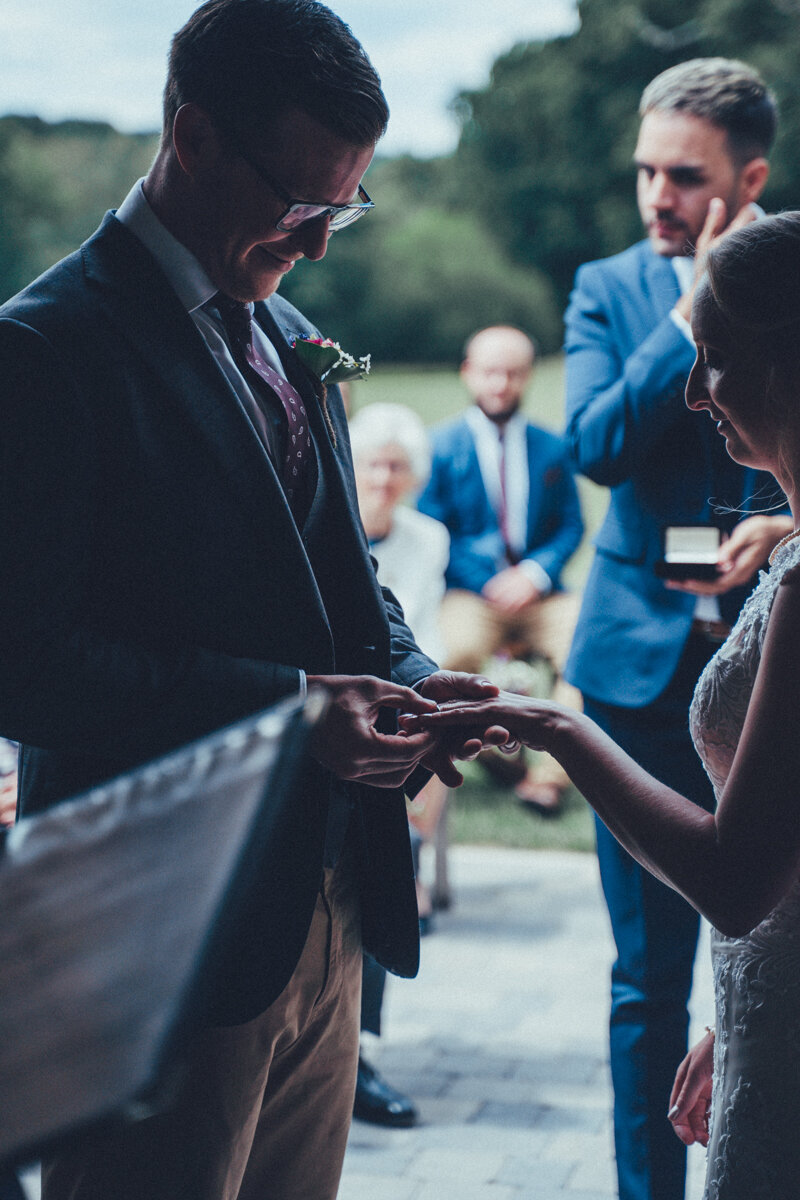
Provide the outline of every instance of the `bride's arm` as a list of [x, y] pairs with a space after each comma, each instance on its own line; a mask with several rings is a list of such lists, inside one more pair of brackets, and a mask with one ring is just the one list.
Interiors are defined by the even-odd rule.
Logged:
[[[774, 603], [756, 683], [734, 763], [715, 817], [651, 777], [585, 716], [546, 702], [504, 696], [476, 707], [477, 720], [500, 724], [529, 745], [548, 750], [565, 768], [575, 784], [624, 847], [646, 868], [682, 894], [722, 932], [735, 936], [748, 932], [769, 912], [797, 878], [800, 867], [800, 579], [792, 573], [780, 587]], [[436, 725], [456, 716], [443, 712], [422, 718], [423, 724]], [[458, 723], [469, 723], [468, 713], [458, 715]]]

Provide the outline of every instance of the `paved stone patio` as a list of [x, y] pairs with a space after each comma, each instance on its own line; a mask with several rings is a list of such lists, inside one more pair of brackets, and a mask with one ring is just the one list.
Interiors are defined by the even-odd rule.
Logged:
[[[370, 1041], [369, 1056], [391, 1082], [417, 1100], [422, 1122], [411, 1130], [386, 1130], [360, 1122], [353, 1124], [338, 1200], [611, 1200], [615, 1195], [606, 1040], [608, 974], [613, 951], [594, 855], [457, 847], [451, 853], [455, 906], [437, 917], [435, 931], [424, 940], [421, 975], [414, 981], [388, 980], [383, 1038]], [[699, 952], [694, 1004], [699, 1032], [712, 1015], [710, 967], [706, 937]], [[691, 1151], [688, 1200], [700, 1200], [704, 1168], [703, 1151]]]

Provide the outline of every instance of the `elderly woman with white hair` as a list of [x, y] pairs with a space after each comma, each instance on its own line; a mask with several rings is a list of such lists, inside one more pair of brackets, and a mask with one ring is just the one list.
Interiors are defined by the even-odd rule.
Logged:
[[444, 653], [438, 627], [438, 611], [445, 590], [444, 575], [449, 555], [449, 534], [443, 524], [401, 503], [424, 486], [430, 472], [431, 456], [427, 432], [421, 420], [414, 411], [400, 404], [374, 403], [360, 410], [351, 420], [350, 431], [360, 512], [372, 553], [377, 562], [380, 582], [396, 595], [421, 649], [437, 661]]
[[[377, 402], [363, 408], [349, 422], [360, 514], [378, 569], [378, 580], [395, 594], [420, 647], [437, 661], [444, 654], [438, 627], [438, 613], [445, 589], [444, 573], [449, 560], [449, 533], [443, 524], [402, 503], [424, 486], [430, 471], [431, 458], [427, 432], [418, 415], [403, 405]], [[417, 1113], [411, 1100], [387, 1083], [361, 1052], [353, 1114], [362, 1119], [388, 1126], [406, 1126], [415, 1123]], [[432, 837], [441, 818], [446, 796], [446, 787], [434, 776], [414, 801], [412, 838], [417, 868], [420, 842]], [[362, 1032], [379, 1035], [385, 971], [365, 955], [361, 1023]], [[430, 927], [432, 906], [430, 896], [417, 878], [417, 892], [421, 933]]]

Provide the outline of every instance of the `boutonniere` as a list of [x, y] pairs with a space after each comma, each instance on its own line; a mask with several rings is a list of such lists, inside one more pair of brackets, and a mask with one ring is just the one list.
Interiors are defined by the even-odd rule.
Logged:
[[308, 369], [323, 385], [336, 384], [366, 377], [370, 370], [370, 354], [356, 359], [341, 348], [339, 344], [328, 338], [311, 337], [303, 335], [296, 335], [293, 342], [294, 349], [300, 359]]

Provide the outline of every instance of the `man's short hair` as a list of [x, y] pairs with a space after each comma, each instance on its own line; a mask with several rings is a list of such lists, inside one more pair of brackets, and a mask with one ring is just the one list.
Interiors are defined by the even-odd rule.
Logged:
[[767, 156], [774, 140], [777, 127], [777, 106], [775, 97], [756, 70], [741, 61], [715, 57], [689, 60], [662, 72], [644, 89], [638, 113], [643, 116], [652, 111], [669, 112], [684, 112], [705, 119], [726, 132], [732, 157], [740, 165], [756, 157]]
[[372, 147], [385, 131], [389, 113], [380, 80], [367, 55], [346, 24], [319, 0], [207, 0], [175, 35], [172, 41], [164, 100], [163, 147], [170, 144], [175, 115], [182, 105], [191, 101], [206, 111], [224, 131], [236, 136], [268, 127], [293, 107], [301, 110], [353, 146]]

